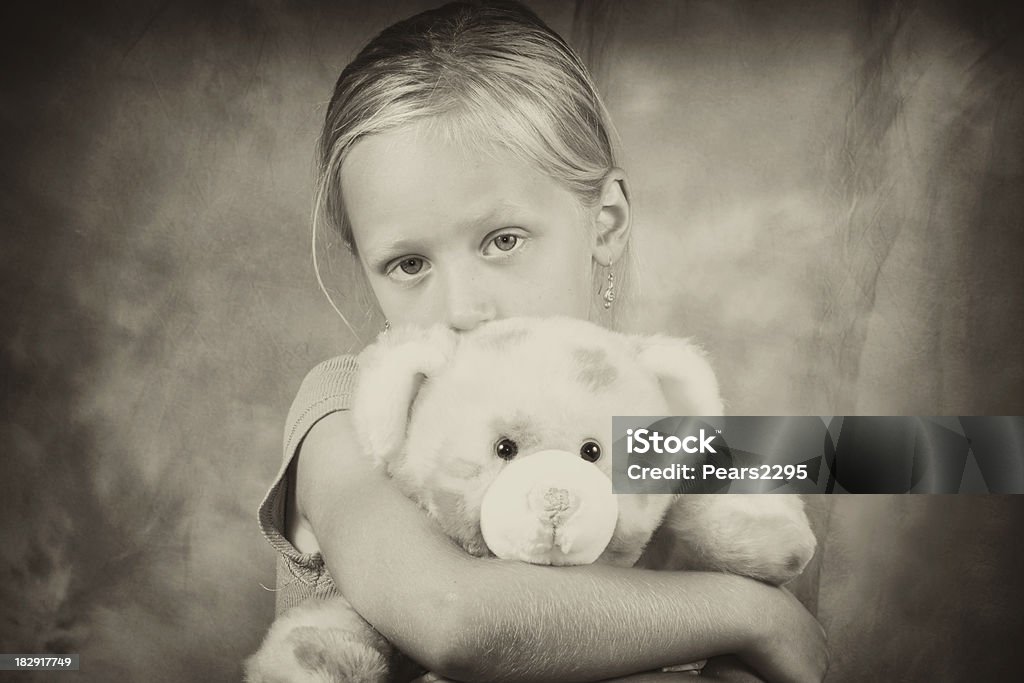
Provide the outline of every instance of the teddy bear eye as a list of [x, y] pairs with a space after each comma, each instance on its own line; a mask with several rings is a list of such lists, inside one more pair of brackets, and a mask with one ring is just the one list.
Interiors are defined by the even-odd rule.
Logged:
[[596, 462], [601, 456], [601, 447], [597, 442], [589, 440], [584, 442], [580, 450], [580, 454], [583, 459], [589, 462]]
[[518, 452], [518, 445], [514, 440], [507, 438], [501, 438], [495, 445], [495, 454], [499, 457], [506, 460], [512, 460]]

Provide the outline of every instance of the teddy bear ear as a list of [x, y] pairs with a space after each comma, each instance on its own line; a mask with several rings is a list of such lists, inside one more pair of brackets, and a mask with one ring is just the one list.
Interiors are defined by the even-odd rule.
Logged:
[[359, 372], [352, 405], [352, 417], [357, 436], [364, 451], [380, 462], [388, 462], [398, 456], [404, 443], [412, 405], [425, 379], [440, 374], [449, 363], [454, 353], [458, 339], [456, 333], [446, 327], [438, 325], [430, 328], [396, 328], [381, 334], [377, 341], [366, 348], [358, 357]]
[[715, 374], [703, 349], [687, 339], [656, 335], [635, 338], [637, 359], [646, 368], [658, 377], [668, 405], [675, 415], [707, 416], [724, 415], [724, 407]]

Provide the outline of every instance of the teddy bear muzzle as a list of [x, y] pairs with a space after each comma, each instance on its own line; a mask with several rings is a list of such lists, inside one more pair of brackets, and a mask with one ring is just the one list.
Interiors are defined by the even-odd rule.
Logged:
[[593, 563], [604, 551], [613, 535], [618, 519], [618, 504], [609, 479], [598, 467], [567, 451], [547, 450], [517, 457], [505, 467], [492, 483], [483, 497], [481, 508], [481, 532], [489, 548], [497, 557], [547, 565], [576, 565]]
[[541, 518], [547, 517], [553, 526], [561, 525], [579, 509], [580, 500], [570, 489], [552, 486], [546, 487], [542, 485], [532, 488], [528, 496], [528, 502], [531, 510]]

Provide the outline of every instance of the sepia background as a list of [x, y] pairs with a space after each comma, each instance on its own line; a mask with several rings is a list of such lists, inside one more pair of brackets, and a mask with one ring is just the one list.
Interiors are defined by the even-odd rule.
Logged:
[[[361, 45], [387, 25], [435, 2], [254, 2], [115, 2], [47, 7], [3, 21], [2, 164], [0, 494], [0, 653], [78, 652], [83, 656], [79, 680], [234, 680], [272, 618], [274, 554], [258, 533], [254, 511], [279, 464], [283, 416], [305, 372], [322, 359], [361, 347], [315, 286], [309, 244], [312, 151], [334, 80]], [[585, 54], [619, 129], [634, 205], [642, 303], [627, 311], [631, 329], [694, 335], [711, 350], [732, 414], [1024, 415], [1024, 113], [1021, 14], [1007, 2], [545, 1], [529, 5]], [[817, 612], [833, 643], [832, 680], [1015, 680], [1024, 601], [1021, 497], [849, 496], [829, 501], [823, 520]], [[325, 283], [365, 340], [380, 322], [361, 313], [351, 265], [337, 245], [324, 245]]]

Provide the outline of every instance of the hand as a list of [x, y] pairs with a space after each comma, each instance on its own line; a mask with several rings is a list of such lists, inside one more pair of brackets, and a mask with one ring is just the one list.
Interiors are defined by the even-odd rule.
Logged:
[[776, 683], [821, 683], [828, 669], [829, 657], [824, 630], [807, 610], [785, 589], [764, 586], [766, 602], [759, 605], [762, 617], [755, 626], [752, 641], [746, 650], [739, 653], [741, 657], [769, 682]]
[[764, 683], [764, 680], [755, 674], [735, 656], [727, 655], [710, 659], [699, 674], [693, 671], [681, 671], [675, 672], [657, 671], [647, 672], [606, 680], [601, 683], [626, 683], [668, 683], [672, 681], [683, 683], [701, 683], [707, 681], [715, 681], [721, 683]]
[[711, 658], [701, 673], [700, 683], [707, 681], [716, 681], [720, 683], [765, 683], [765, 680], [754, 672], [737, 657], [730, 655]]

